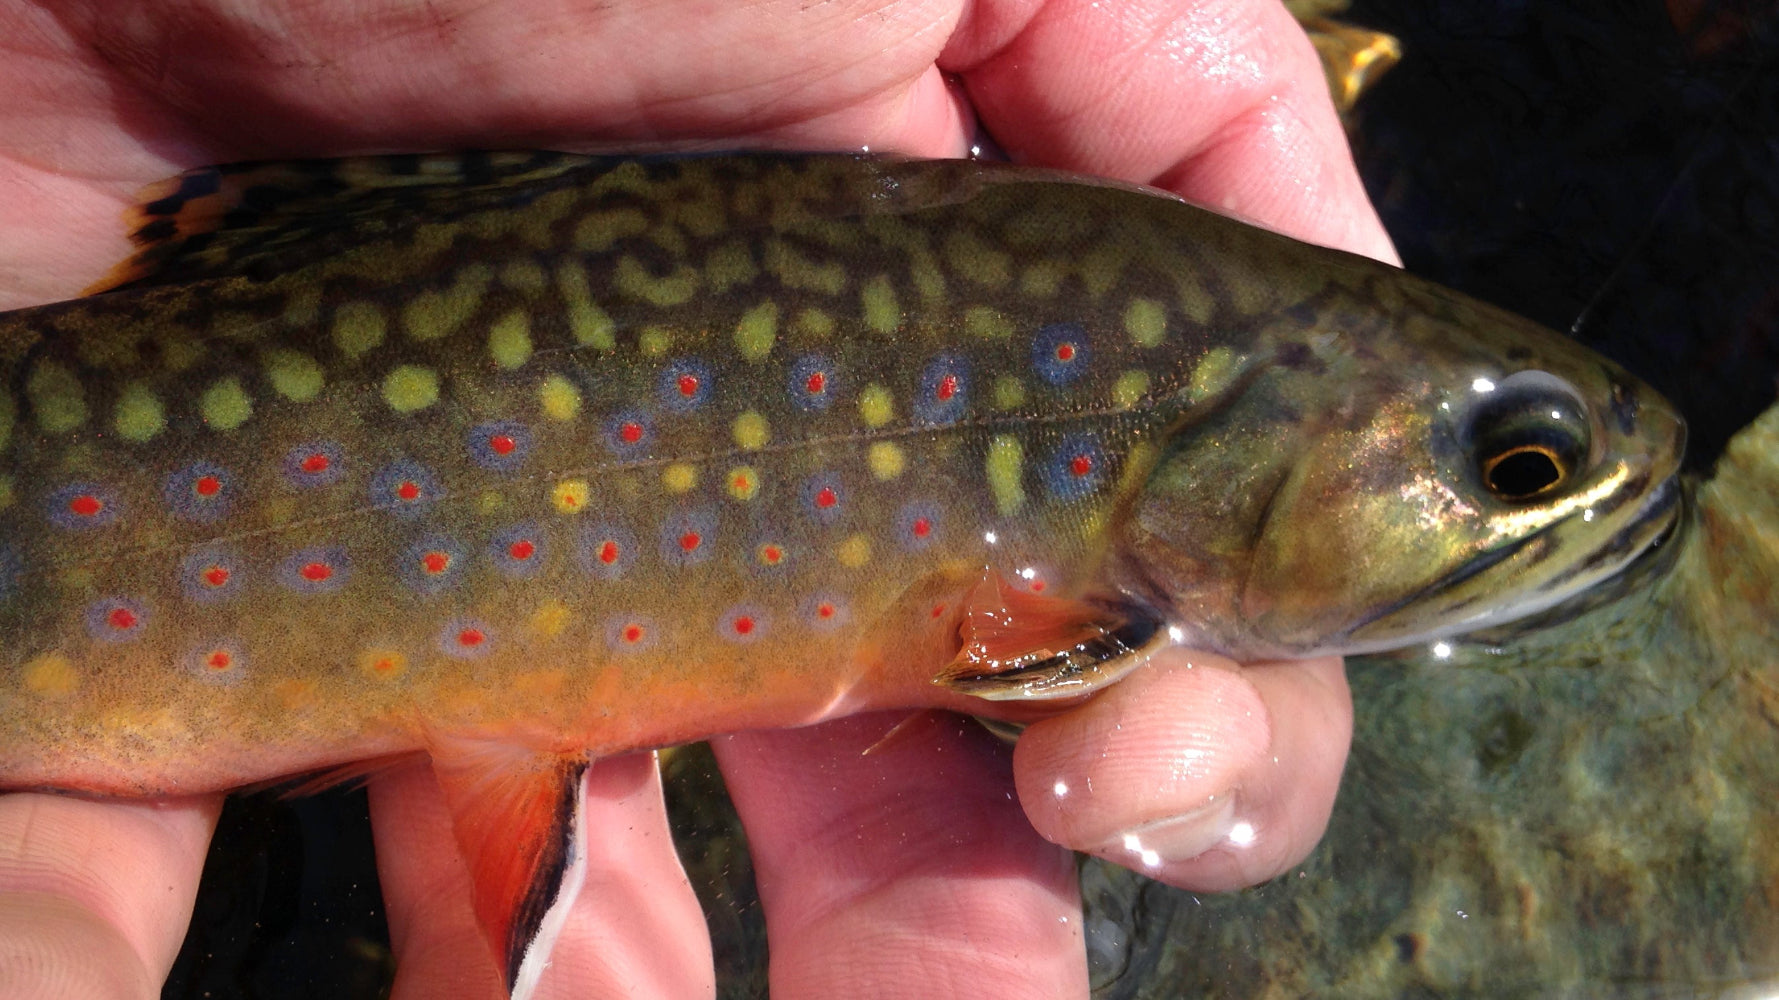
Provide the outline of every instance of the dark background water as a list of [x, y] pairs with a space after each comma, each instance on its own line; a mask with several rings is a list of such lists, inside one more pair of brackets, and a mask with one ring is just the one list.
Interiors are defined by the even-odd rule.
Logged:
[[[1779, 354], [1779, 41], [1772, 3], [1687, 0], [1585, 3], [1574, 0], [1360, 0], [1347, 18], [1400, 36], [1405, 59], [1360, 106], [1353, 131], [1361, 170], [1409, 269], [1565, 330], [1626, 364], [1682, 404], [1693, 427], [1692, 465], [1706, 470], [1729, 435], [1774, 401]], [[363, 793], [332, 793], [290, 802], [264, 794], [230, 799], [210, 854], [192, 929], [164, 993], [167, 998], [378, 997], [391, 969]], [[757, 983], [758, 927], [729, 900], [713, 900], [720, 958], [737, 982]], [[672, 804], [681, 829], [716, 821], [699, 781], [688, 780]], [[745, 897], [745, 872], [723, 862], [712, 868], [729, 871]], [[1146, 931], [1135, 917], [1121, 933], [1138, 940]]]

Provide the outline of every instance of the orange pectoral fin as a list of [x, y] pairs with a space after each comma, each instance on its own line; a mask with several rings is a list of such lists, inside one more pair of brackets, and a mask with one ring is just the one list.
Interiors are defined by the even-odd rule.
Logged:
[[1052, 700], [1081, 696], [1115, 681], [1145, 661], [1170, 640], [1158, 616], [1130, 601], [1059, 598], [1044, 596], [1008, 584], [995, 573], [987, 571], [969, 594], [966, 613], [959, 627], [961, 648], [953, 661], [933, 682], [985, 700]]
[[543, 753], [479, 738], [433, 741], [433, 768], [451, 811], [456, 837], [472, 878], [474, 910], [513, 1000], [522, 1000], [532, 994], [585, 875], [586, 860], [584, 811], [589, 763], [585, 758]]

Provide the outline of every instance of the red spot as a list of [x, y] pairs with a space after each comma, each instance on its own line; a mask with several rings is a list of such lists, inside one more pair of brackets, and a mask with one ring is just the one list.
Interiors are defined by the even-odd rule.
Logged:
[[488, 445], [495, 454], [504, 456], [510, 454], [515, 450], [517, 443], [513, 437], [497, 433], [489, 438]]
[[527, 560], [535, 554], [535, 544], [526, 539], [520, 539], [510, 545], [508, 551], [510, 557], [516, 560]]
[[1035, 593], [1041, 593], [1046, 587], [1045, 581], [1041, 580], [1033, 580], [1030, 584], [1030, 590]]
[[90, 517], [98, 515], [104, 508], [104, 502], [94, 495], [85, 494], [74, 497], [69, 501], [68, 508], [72, 514], [83, 517]]
[[831, 603], [824, 602], [818, 605], [816, 612], [818, 617], [825, 620], [833, 618], [837, 611], [836, 607]]
[[119, 631], [128, 630], [136, 626], [139, 620], [135, 612], [125, 607], [119, 607], [111, 610], [106, 617], [107, 624], [112, 628]]
[[421, 494], [421, 488], [419, 484], [411, 480], [405, 480], [397, 485], [395, 492], [398, 498], [405, 501], [417, 500]]
[[634, 623], [624, 625], [621, 631], [621, 638], [625, 643], [634, 644], [639, 642], [644, 638], [645, 630], [642, 626]]
[[304, 473], [315, 474], [326, 472], [331, 467], [331, 461], [327, 455], [322, 453], [313, 453], [301, 459], [300, 468]]
[[681, 535], [678, 541], [682, 550], [689, 553], [696, 550], [702, 544], [702, 539], [699, 533], [690, 531]]
[[486, 642], [486, 634], [479, 629], [473, 628], [465, 628], [458, 633], [456, 640], [459, 645], [465, 648], [474, 648]]
[[935, 604], [931, 610], [931, 617], [935, 619], [941, 618], [946, 609], [946, 604]]
[[737, 490], [745, 491], [750, 488], [751, 484], [749, 477], [744, 474], [737, 474], [732, 481], [732, 486]]
[[1073, 360], [1076, 354], [1076, 349], [1073, 344], [1064, 342], [1058, 345], [1055, 350], [1055, 356], [1058, 361], [1067, 362]]
[[312, 562], [304, 565], [299, 569], [299, 575], [304, 579], [311, 582], [323, 582], [332, 577], [334, 571], [330, 565], [324, 562]]
[[229, 580], [232, 574], [226, 567], [219, 565], [212, 565], [202, 572], [201, 577], [206, 584], [213, 587], [223, 587]]
[[732, 627], [736, 634], [744, 636], [751, 634], [755, 629], [756, 625], [755, 621], [751, 616], [741, 615], [732, 620]]
[[233, 655], [227, 650], [212, 650], [204, 659], [204, 665], [210, 669], [220, 671], [227, 670], [233, 666]]
[[932, 528], [930, 520], [924, 517], [920, 517], [915, 519], [911, 527], [914, 537], [919, 538], [925, 538], [930, 535]]
[[625, 444], [634, 444], [641, 440], [643, 432], [642, 426], [635, 422], [625, 422], [619, 426], [618, 436]]
[[598, 551], [598, 558], [601, 563], [607, 565], [615, 564], [621, 556], [621, 550], [619, 545], [616, 541], [608, 539], [602, 543]]
[[768, 564], [775, 565], [782, 561], [783, 555], [782, 550], [776, 545], [767, 544], [761, 548], [761, 559]]
[[942, 402], [948, 401], [954, 397], [958, 390], [958, 377], [953, 374], [946, 374], [939, 381], [935, 391], [936, 399]]
[[1074, 457], [1070, 463], [1070, 472], [1077, 477], [1084, 477], [1093, 471], [1094, 464], [1091, 455], [1083, 454]]
[[806, 381], [806, 388], [809, 394], [814, 395], [818, 395], [824, 392], [825, 388], [825, 372], [817, 371], [809, 375]]
[[435, 575], [441, 574], [449, 568], [451, 561], [449, 553], [438, 551], [429, 551], [422, 555], [421, 562], [424, 569], [428, 574]]
[[695, 396], [699, 390], [700, 380], [696, 375], [688, 374], [681, 374], [677, 380], [677, 390], [683, 397], [690, 398]]
[[834, 507], [839, 501], [836, 493], [831, 487], [822, 487], [815, 496], [814, 503], [818, 508], [825, 509]]
[[221, 493], [222, 485], [220, 480], [217, 476], [207, 475], [197, 479], [194, 485], [194, 492], [197, 496], [209, 498]]

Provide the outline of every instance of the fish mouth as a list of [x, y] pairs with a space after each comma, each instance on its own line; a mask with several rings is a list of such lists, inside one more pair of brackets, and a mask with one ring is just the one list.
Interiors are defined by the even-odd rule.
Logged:
[[[1487, 594], [1446, 600], [1475, 578], [1525, 555], [1534, 565], [1541, 560], [1537, 550], [1555, 548], [1564, 529], [1586, 515], [1575, 511], [1516, 540], [1480, 555], [1416, 591], [1373, 610], [1347, 630], [1340, 650], [1348, 655], [1370, 653], [1489, 630], [1524, 621], [1542, 627], [1566, 621], [1645, 579], [1649, 574], [1626, 571], [1651, 551], [1674, 549], [1669, 543], [1683, 522], [1684, 494], [1678, 477], [1671, 475], [1649, 492], [1623, 526], [1569, 566], [1525, 592], [1499, 603], [1485, 603]], [[1447, 624], [1417, 632], [1391, 633], [1387, 623], [1402, 611], [1421, 604], [1441, 609]], [[1528, 629], [1495, 632], [1503, 638]], [[1378, 634], [1369, 634], [1381, 623], [1386, 627]], [[1608, 582], [1614, 585], [1596, 594]], [[1478, 605], [1466, 613], [1466, 605]]]

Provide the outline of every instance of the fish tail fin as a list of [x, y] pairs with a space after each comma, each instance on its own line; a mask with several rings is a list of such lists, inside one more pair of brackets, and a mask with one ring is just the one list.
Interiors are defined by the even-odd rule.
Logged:
[[452, 815], [455, 834], [472, 879], [474, 912], [494, 954], [503, 982], [514, 1000], [523, 1000], [533, 992], [585, 877], [587, 860], [585, 811], [590, 763], [585, 755], [550, 754], [489, 740], [454, 739], [433, 744], [433, 767]]

